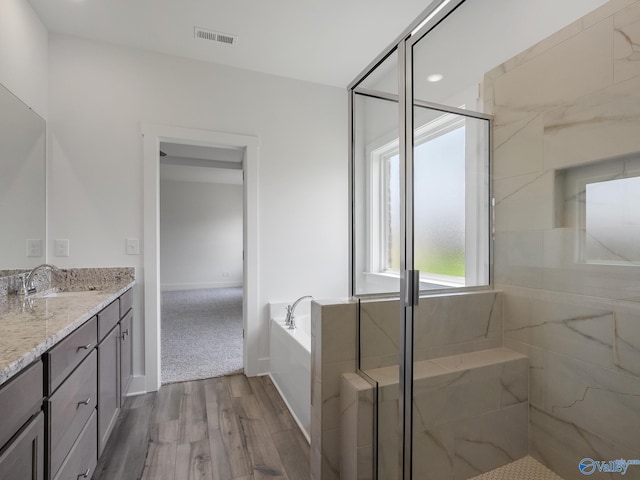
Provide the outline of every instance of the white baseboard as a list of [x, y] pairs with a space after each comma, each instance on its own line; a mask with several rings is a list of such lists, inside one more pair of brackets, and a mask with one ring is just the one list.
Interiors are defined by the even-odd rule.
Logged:
[[200, 289], [223, 288], [241, 287], [244, 283], [240, 280], [235, 281], [216, 282], [198, 283], [169, 284], [161, 284], [161, 291], [170, 291], [193, 290]]

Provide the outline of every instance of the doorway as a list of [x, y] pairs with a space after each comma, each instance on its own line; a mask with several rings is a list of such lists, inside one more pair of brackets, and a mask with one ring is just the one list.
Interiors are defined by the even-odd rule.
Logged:
[[160, 271], [161, 293], [161, 383], [165, 384], [241, 373], [243, 369], [243, 325], [242, 321], [243, 271], [243, 175], [242, 164], [245, 149], [239, 147], [205, 146], [160, 142]]
[[212, 147], [240, 148], [243, 152], [242, 169], [244, 173], [243, 196], [243, 250], [244, 254], [243, 271], [242, 320], [244, 334], [243, 353], [244, 372], [248, 376], [254, 376], [262, 370], [257, 354], [259, 323], [257, 303], [258, 286], [257, 251], [257, 192], [258, 138], [253, 136], [152, 124], [143, 124], [141, 130], [143, 137], [144, 171], [144, 300], [145, 388], [148, 392], [158, 390], [161, 384], [161, 302], [160, 257], [160, 143], [167, 143]]

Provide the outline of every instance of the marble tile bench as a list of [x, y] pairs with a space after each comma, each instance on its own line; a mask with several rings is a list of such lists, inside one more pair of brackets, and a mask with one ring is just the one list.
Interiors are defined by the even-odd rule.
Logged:
[[[414, 477], [423, 479], [463, 480], [488, 471], [525, 456], [528, 451], [528, 358], [520, 353], [502, 347], [415, 362], [414, 368]], [[373, 402], [375, 391], [371, 383], [356, 373], [342, 374], [341, 389], [341, 471], [343, 480], [371, 478], [373, 459]], [[398, 461], [398, 365], [367, 370], [367, 374], [377, 385], [378, 407], [378, 462], [381, 478], [395, 478]]]

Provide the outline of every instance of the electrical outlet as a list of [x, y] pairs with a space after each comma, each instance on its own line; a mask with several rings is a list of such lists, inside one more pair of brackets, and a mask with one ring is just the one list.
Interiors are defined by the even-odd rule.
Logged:
[[222, 277], [229, 277], [229, 272], [222, 272]]
[[55, 239], [54, 243], [55, 257], [69, 257], [69, 239]]
[[26, 243], [27, 253], [27, 257], [42, 257], [42, 239], [27, 239]]
[[139, 240], [135, 238], [129, 238], [127, 239], [126, 240], [126, 254], [129, 255], [139, 255], [140, 251], [139, 246]]

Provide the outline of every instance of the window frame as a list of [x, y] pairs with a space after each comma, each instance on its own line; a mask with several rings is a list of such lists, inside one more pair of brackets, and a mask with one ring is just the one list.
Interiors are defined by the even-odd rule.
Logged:
[[[388, 161], [400, 153], [398, 137], [381, 139], [366, 149], [369, 182], [369, 239], [367, 259], [368, 274], [384, 277], [400, 278], [400, 271], [389, 268], [389, 250], [382, 246], [389, 243], [385, 232], [388, 228], [387, 210], [384, 206], [388, 203]], [[473, 229], [472, 239], [477, 236], [476, 225], [478, 221], [470, 222], [469, 218], [474, 212], [469, 211], [469, 198], [465, 203], [465, 277], [460, 277], [443, 275], [430, 272], [420, 271], [420, 291], [431, 290], [435, 288], [466, 287], [470, 277], [477, 278], [478, 273], [474, 262], [468, 262], [469, 226]], [[477, 156], [470, 155], [467, 148], [470, 134], [466, 124], [468, 118], [458, 113], [443, 112], [440, 116], [415, 129], [414, 145], [420, 145], [460, 128], [465, 128], [465, 162], [478, 162]], [[470, 254], [476, 256], [481, 247], [477, 246]], [[464, 110], [466, 105], [461, 105], [460, 109]]]

